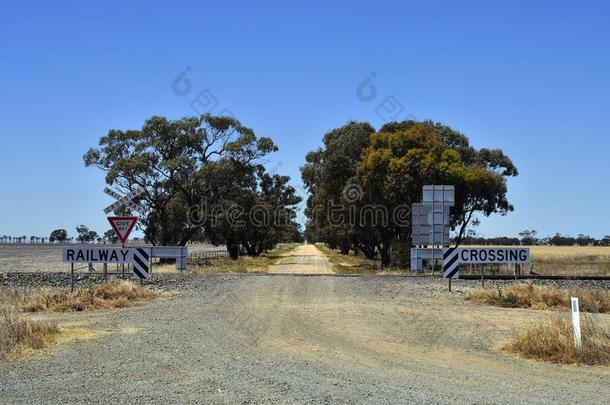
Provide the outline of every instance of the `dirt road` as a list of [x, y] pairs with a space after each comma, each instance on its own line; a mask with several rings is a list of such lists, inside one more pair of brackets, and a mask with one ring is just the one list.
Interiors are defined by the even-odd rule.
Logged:
[[332, 267], [327, 257], [323, 254], [313, 245], [309, 244], [299, 246], [283, 258], [278, 261], [275, 265], [270, 266], [268, 272], [274, 274], [333, 274]]
[[[454, 295], [447, 294], [445, 282], [419, 278], [379, 277], [210, 275], [190, 277], [187, 290], [140, 307], [83, 314], [47, 314], [42, 317], [55, 320], [66, 330], [65, 336], [80, 336], [81, 340], [58, 346], [34, 358], [0, 365], [0, 403], [81, 402], [108, 402], [301, 403], [401, 403], [411, 402], [444, 403], [610, 403], [610, 370], [606, 368], [561, 366], [521, 360], [498, 353], [495, 348], [520, 329], [549, 314], [543, 311], [500, 309], [466, 303], [457, 296], [468, 284], [460, 281], [454, 283]], [[296, 256], [309, 257], [310, 248], [295, 251]], [[610, 315], [598, 318], [606, 327], [610, 326]]]

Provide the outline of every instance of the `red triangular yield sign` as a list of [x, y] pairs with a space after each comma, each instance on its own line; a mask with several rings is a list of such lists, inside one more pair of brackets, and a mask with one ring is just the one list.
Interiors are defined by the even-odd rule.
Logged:
[[127, 216], [119, 216], [115, 217], [109, 217], [107, 218], [111, 226], [119, 240], [124, 244], [133, 229], [137, 221], [137, 217]]

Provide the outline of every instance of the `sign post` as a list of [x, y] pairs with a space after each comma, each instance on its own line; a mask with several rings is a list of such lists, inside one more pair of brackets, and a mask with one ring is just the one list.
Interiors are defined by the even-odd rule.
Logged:
[[571, 297], [571, 308], [572, 318], [574, 337], [575, 346], [577, 350], [582, 350], [582, 342], [580, 322], [579, 307], [579, 300], [575, 297]]

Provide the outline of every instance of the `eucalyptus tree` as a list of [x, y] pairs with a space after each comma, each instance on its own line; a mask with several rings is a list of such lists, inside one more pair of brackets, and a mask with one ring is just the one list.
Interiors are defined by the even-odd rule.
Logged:
[[155, 244], [166, 245], [184, 245], [205, 228], [209, 218], [192, 219], [193, 207], [210, 207], [220, 203], [225, 195], [232, 190], [235, 183], [265, 156], [278, 149], [271, 139], [266, 137], [257, 137], [253, 130], [242, 125], [236, 118], [207, 115], [197, 117], [189, 117], [177, 120], [156, 116], [147, 120], [140, 130], [111, 130], [99, 140], [99, 147], [90, 149], [84, 156], [85, 165], [98, 167], [106, 173], [105, 179], [107, 184], [127, 193], [140, 190], [140, 194], [132, 201], [141, 207], [140, 220], [146, 239]]

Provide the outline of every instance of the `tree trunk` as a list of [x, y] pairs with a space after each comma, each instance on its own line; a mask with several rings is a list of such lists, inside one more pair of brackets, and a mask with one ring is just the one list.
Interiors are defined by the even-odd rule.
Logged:
[[344, 242], [346, 243], [341, 243], [340, 248], [340, 253], [343, 255], [348, 255], [350, 250], [350, 246], [349, 242]]
[[459, 247], [463, 239], [466, 230], [468, 225], [470, 222], [474, 213], [474, 210], [472, 210], [467, 214], [465, 215], [465, 219], [461, 226], [457, 236], [456, 239], [456, 247]]
[[382, 236], [382, 242], [380, 247], [381, 265], [383, 267], [389, 267], [391, 263], [390, 241], [387, 235]]
[[363, 244], [359, 244], [358, 246], [357, 244], [358, 249], [364, 254], [367, 259], [372, 260], [376, 259], [375, 248], [373, 245], [371, 248], [371, 246]]
[[226, 244], [227, 246], [227, 250], [229, 254], [229, 256], [232, 260], [236, 260], [239, 256], [239, 244], [232, 240], [227, 240]]
[[257, 251], [256, 244], [254, 243], [244, 243], [244, 247], [246, 250], [248, 256], [254, 257], [258, 256]]
[[200, 229], [195, 228], [191, 228], [191, 229], [186, 230], [184, 234], [182, 236], [179, 241], [179, 246], [185, 246], [193, 237], [198, 231]]
[[390, 252], [388, 247], [384, 244], [381, 248], [381, 266], [385, 268], [390, 266], [391, 262], [391, 257]]

